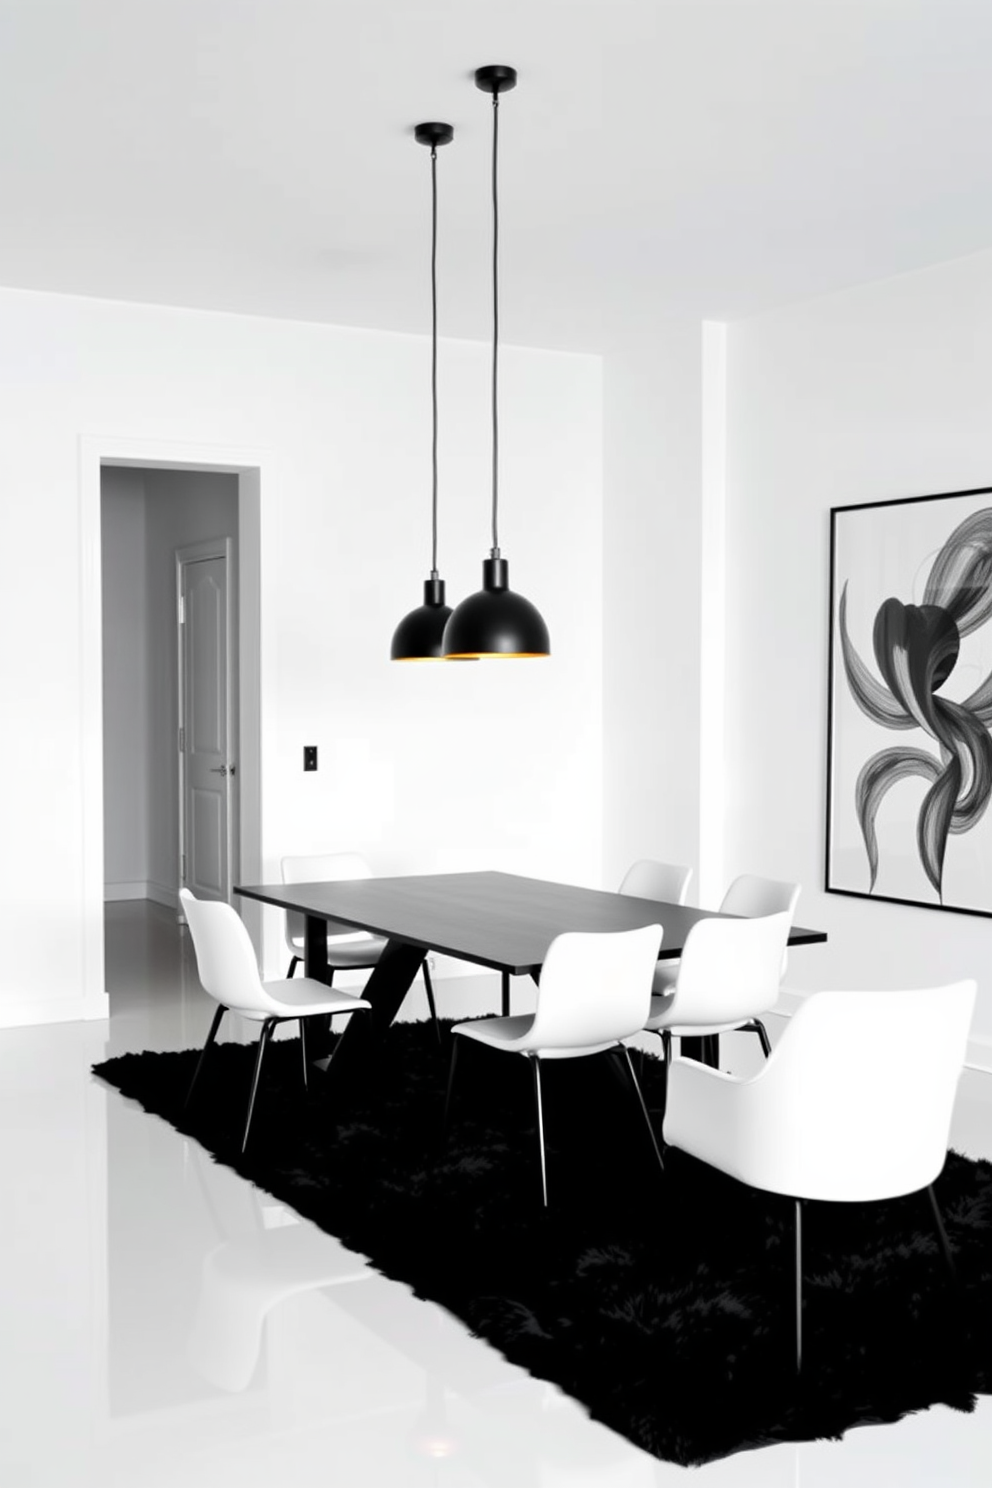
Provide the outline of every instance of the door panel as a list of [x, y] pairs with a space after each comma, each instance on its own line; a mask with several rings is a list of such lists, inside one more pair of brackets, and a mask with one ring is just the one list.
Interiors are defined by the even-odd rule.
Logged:
[[188, 863], [196, 877], [188, 874], [188, 881], [198, 897], [225, 898], [225, 867], [223, 807], [216, 789], [204, 791], [195, 788], [190, 791], [190, 819]]
[[[217, 559], [186, 566], [192, 571], [187, 592], [186, 612], [187, 638], [195, 649], [189, 676], [188, 728], [193, 752], [202, 755], [221, 755], [225, 754], [226, 712], [225, 697], [226, 595], [217, 578], [223, 581], [224, 560]], [[220, 575], [214, 572], [200, 574], [199, 569], [214, 568], [216, 564], [222, 571]]]
[[219, 557], [183, 563], [184, 764], [185, 796], [184, 808], [185, 884], [201, 899], [229, 899], [229, 830], [230, 792], [228, 718], [227, 562]]

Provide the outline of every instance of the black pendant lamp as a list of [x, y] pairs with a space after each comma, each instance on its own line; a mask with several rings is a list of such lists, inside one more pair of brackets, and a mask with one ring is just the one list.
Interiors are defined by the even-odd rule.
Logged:
[[549, 631], [539, 611], [530, 601], [509, 589], [507, 560], [501, 556], [498, 541], [498, 421], [497, 388], [499, 313], [498, 282], [498, 203], [497, 180], [499, 95], [516, 86], [516, 69], [502, 65], [489, 65], [475, 71], [476, 87], [492, 95], [493, 115], [492, 174], [493, 229], [492, 472], [492, 547], [490, 555], [483, 563], [483, 588], [459, 603], [444, 628], [443, 651], [448, 660], [505, 657], [542, 657], [550, 655]]
[[436, 149], [453, 139], [453, 127], [447, 123], [427, 122], [415, 126], [415, 137], [418, 143], [430, 146], [432, 195], [431, 285], [432, 307], [432, 348], [431, 377], [433, 420], [432, 451], [432, 564], [430, 577], [424, 582], [424, 603], [404, 616], [394, 632], [391, 645], [391, 659], [405, 661], [442, 660], [444, 656], [442, 641], [446, 623], [453, 611], [445, 603], [445, 585], [437, 570], [438, 424], [437, 378], [437, 286], [436, 282], [437, 206]]

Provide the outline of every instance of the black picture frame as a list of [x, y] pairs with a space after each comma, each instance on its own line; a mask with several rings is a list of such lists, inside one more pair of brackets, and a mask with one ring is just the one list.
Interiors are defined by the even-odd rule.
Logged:
[[825, 885], [826, 892], [992, 918], [992, 486], [951, 492], [835, 506], [830, 509], [830, 538]]

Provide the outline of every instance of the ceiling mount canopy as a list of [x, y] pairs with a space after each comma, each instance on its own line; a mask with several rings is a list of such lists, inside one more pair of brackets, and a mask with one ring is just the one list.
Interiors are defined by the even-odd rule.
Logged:
[[437, 195], [436, 154], [437, 148], [451, 142], [454, 135], [453, 126], [442, 122], [424, 122], [415, 126], [414, 135], [417, 142], [430, 148], [432, 195], [431, 278], [432, 329], [431, 374], [432, 406], [432, 561], [430, 575], [424, 583], [423, 603], [404, 617], [396, 627], [391, 644], [391, 659], [406, 661], [441, 660], [444, 655], [442, 644], [446, 623], [453, 611], [445, 602], [445, 582], [440, 577], [437, 564], [438, 454], [437, 343]]
[[492, 546], [490, 555], [483, 563], [483, 588], [457, 605], [444, 629], [443, 654], [449, 659], [474, 659], [504, 657], [542, 657], [550, 654], [549, 631], [539, 611], [529, 600], [509, 588], [507, 560], [501, 556], [498, 535], [498, 374], [499, 314], [498, 255], [499, 237], [498, 188], [498, 120], [500, 95], [516, 87], [517, 71], [508, 65], [494, 64], [478, 68], [475, 74], [476, 87], [492, 95], [493, 119], [492, 170], [493, 234], [492, 265], [493, 303], [492, 392]]

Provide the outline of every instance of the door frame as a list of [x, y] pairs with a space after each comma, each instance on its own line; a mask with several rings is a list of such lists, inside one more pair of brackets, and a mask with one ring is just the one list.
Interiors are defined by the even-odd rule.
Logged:
[[[229, 537], [205, 540], [175, 549], [175, 567], [177, 675], [177, 714], [180, 730], [185, 727], [186, 680], [184, 620], [182, 603], [184, 566], [191, 563], [220, 558], [225, 560], [225, 691], [226, 735], [229, 757], [236, 762], [241, 758], [237, 724], [232, 709], [231, 633], [233, 620], [231, 594], [233, 544]], [[236, 854], [235, 845], [239, 838], [240, 806], [240, 772], [236, 771], [232, 780], [228, 777], [228, 800], [226, 842], [228, 902], [231, 902], [231, 889], [235, 880]], [[179, 868], [177, 890], [186, 884], [183, 867], [186, 848], [185, 752], [178, 749], [178, 822]], [[181, 902], [177, 899], [177, 914], [180, 922], [185, 923]], [[231, 747], [232, 735], [238, 741], [236, 750]]]
[[[263, 662], [261, 607], [263, 514], [272, 509], [271, 495], [277, 484], [276, 463], [271, 452], [249, 447], [108, 435], [79, 435], [80, 618], [82, 837], [79, 889], [83, 912], [83, 994], [77, 1015], [88, 1020], [108, 1017], [104, 950], [104, 838], [101, 507], [101, 466], [107, 465], [214, 472], [238, 475], [239, 550], [238, 597], [238, 702], [240, 825], [235, 881], [263, 882], [262, 803], [262, 699], [271, 667]], [[243, 917], [261, 960], [263, 949], [261, 907], [245, 903]]]

